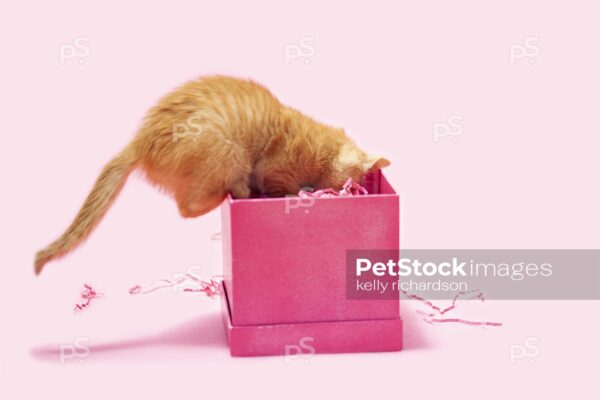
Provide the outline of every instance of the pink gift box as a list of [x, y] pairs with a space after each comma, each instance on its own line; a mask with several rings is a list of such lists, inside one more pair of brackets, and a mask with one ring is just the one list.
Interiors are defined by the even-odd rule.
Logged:
[[285, 354], [285, 343], [292, 345], [303, 337], [313, 337], [315, 352], [343, 352], [401, 350], [402, 324], [399, 315], [399, 297], [382, 299], [349, 299], [347, 294], [346, 251], [353, 249], [399, 249], [399, 197], [379, 170], [366, 176], [361, 184], [369, 191], [368, 195], [330, 198], [304, 199], [299, 197], [239, 199], [228, 197], [222, 206], [222, 239], [224, 255], [224, 295], [223, 313], [232, 355], [256, 355]]

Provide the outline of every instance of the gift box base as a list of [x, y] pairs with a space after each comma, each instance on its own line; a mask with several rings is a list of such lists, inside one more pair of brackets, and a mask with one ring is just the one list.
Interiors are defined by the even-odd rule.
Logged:
[[358, 320], [257, 325], [233, 325], [227, 293], [224, 286], [221, 286], [222, 294], [221, 298], [222, 315], [231, 355], [238, 357], [280, 355], [285, 355], [291, 358], [305, 357], [317, 353], [348, 353], [398, 351], [402, 350], [402, 318], [390, 319]]

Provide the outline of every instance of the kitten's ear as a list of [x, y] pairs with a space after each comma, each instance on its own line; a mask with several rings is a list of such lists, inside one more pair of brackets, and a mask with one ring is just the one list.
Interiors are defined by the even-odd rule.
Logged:
[[373, 172], [380, 169], [384, 168], [390, 165], [390, 161], [383, 157], [377, 156], [370, 156], [368, 160], [364, 165], [364, 170], [368, 172]]

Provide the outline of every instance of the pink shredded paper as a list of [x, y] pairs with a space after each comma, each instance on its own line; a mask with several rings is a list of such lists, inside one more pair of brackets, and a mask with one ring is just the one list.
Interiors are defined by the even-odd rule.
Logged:
[[160, 289], [169, 288], [186, 283], [194, 283], [200, 287], [194, 288], [184, 288], [183, 292], [197, 292], [204, 293], [207, 297], [212, 298], [221, 294], [219, 286], [222, 279], [218, 276], [214, 276], [208, 281], [200, 279], [190, 274], [186, 274], [178, 279], [172, 280], [160, 279], [150, 286], [144, 287], [137, 285], [134, 286], [129, 289], [129, 294], [145, 294], [153, 292]]
[[328, 198], [350, 196], [360, 195], [364, 195], [368, 194], [368, 191], [358, 183], [353, 182], [351, 178], [348, 178], [340, 191], [330, 188], [324, 189], [320, 189], [315, 191], [299, 190], [298, 196], [302, 198]]
[[81, 293], [81, 298], [85, 300], [85, 302], [76, 304], [73, 311], [79, 311], [83, 310], [89, 306], [92, 300], [96, 298], [100, 298], [104, 297], [104, 294], [96, 292], [89, 284], [84, 284]]
[[479, 299], [483, 302], [485, 300], [483, 294], [480, 290], [474, 290], [458, 292], [454, 297], [451, 305], [443, 309], [435, 305], [430, 301], [416, 295], [410, 294], [403, 290], [402, 293], [409, 298], [420, 302], [434, 311], [435, 312], [425, 312], [421, 310], [417, 310], [417, 313], [423, 315], [425, 321], [432, 324], [437, 323], [457, 323], [474, 326], [502, 326], [502, 323], [498, 322], [478, 321], [473, 321], [457, 318], [436, 318], [437, 315], [443, 316], [445, 314], [457, 308], [457, 302], [461, 297], [462, 300]]
[[[220, 287], [221, 277], [217, 276], [212, 277], [209, 281], [202, 280], [190, 274], [187, 274], [179, 279], [173, 280], [161, 279], [157, 281], [152, 285], [147, 287], [143, 287], [139, 285], [135, 285], [129, 289], [129, 294], [143, 294], [150, 293], [163, 288], [173, 287], [177, 285], [191, 282], [198, 286], [193, 288], [184, 288], [183, 292], [193, 292], [204, 293], [207, 297], [212, 298], [221, 295]], [[81, 311], [89, 307], [93, 299], [106, 297], [103, 293], [99, 293], [90, 284], [84, 284], [80, 295], [84, 302], [75, 304], [74, 311]]]

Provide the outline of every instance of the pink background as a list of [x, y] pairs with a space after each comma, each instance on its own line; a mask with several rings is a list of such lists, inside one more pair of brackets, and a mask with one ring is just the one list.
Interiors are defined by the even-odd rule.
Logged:
[[[221, 246], [209, 237], [220, 230], [219, 211], [197, 220], [181, 220], [173, 201], [160, 194], [135, 175], [90, 240], [70, 257], [50, 265], [39, 279], [33, 279], [33, 253], [57, 236], [76, 213], [102, 166], [132, 137], [145, 111], [163, 94], [184, 81], [209, 72], [252, 77], [268, 86], [281, 100], [325, 122], [341, 125], [364, 147], [393, 160], [386, 173], [401, 196], [401, 245], [406, 248], [598, 248], [600, 221], [598, 99], [600, 80], [598, 7], [595, 2], [571, 1], [559, 7], [542, 1], [510, 1], [492, 5], [474, 1], [428, 2], [402, 6], [373, 1], [357, 6], [344, 2], [305, 1], [284, 5], [279, 2], [166, 2], [162, 6], [119, 2], [95, 6], [74, 2], [16, 2], [0, 6], [2, 144], [0, 173], [3, 190], [0, 231], [4, 263], [0, 289], [0, 396], [28, 398], [53, 394], [66, 398], [105, 398], [148, 395], [165, 398], [260, 395], [265, 398], [305, 398], [317, 394], [346, 397], [415, 398], [441, 396], [484, 398], [563, 396], [595, 392], [598, 326], [596, 302], [491, 302], [465, 305], [463, 316], [502, 321], [503, 328], [483, 329], [461, 326], [430, 326], [417, 319], [415, 304], [404, 303], [406, 350], [401, 353], [316, 356], [286, 364], [283, 357], [231, 359], [226, 349], [216, 301], [189, 294], [165, 292], [131, 298], [126, 291], [133, 283], [147, 284], [200, 263], [207, 275], [221, 272]], [[83, 361], [58, 362], [58, 344], [72, 344], [77, 337], [87, 337], [91, 353]], [[108, 295], [82, 314], [73, 315], [72, 306], [84, 281]], [[461, 116], [463, 130], [456, 143], [449, 137], [433, 143], [433, 125], [453, 115]], [[59, 64], [59, 45], [72, 43], [78, 37], [87, 37], [90, 53], [81, 65], [76, 58]], [[539, 337], [539, 356], [509, 364], [509, 344], [522, 344], [527, 337]], [[509, 64], [509, 48], [529, 37], [538, 37], [539, 56]], [[314, 56], [285, 63], [285, 45], [314, 37]]]

